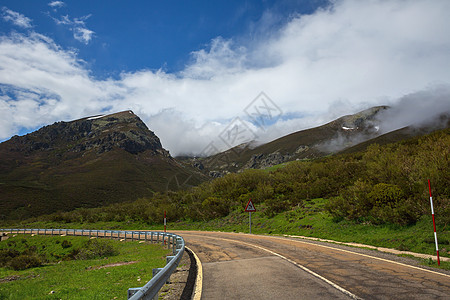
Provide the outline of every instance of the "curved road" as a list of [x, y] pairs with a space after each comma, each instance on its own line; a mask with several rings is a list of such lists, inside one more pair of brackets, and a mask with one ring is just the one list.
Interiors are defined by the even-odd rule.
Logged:
[[357, 253], [362, 251], [347, 247], [340, 247], [297, 239], [232, 233], [179, 231], [175, 233], [183, 236], [187, 244], [199, 257], [203, 265], [203, 280], [202, 299], [374, 299], [450, 299], [450, 274], [437, 271], [432, 271], [379, 257], [375, 257], [376, 253]]

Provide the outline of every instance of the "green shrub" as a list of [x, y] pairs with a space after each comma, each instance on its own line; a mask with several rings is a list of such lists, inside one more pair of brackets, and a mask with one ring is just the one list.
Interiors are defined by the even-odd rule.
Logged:
[[41, 266], [43, 264], [42, 259], [35, 255], [30, 255], [22, 254], [11, 259], [11, 260], [8, 264], [12, 269], [17, 270], [22, 270]]
[[0, 249], [0, 267], [8, 266], [6, 265], [15, 257], [19, 256], [20, 254], [20, 252], [14, 249]]
[[61, 244], [62, 248], [64, 249], [72, 247], [72, 243], [70, 241], [66, 240], [64, 240]]
[[118, 252], [111, 242], [107, 240], [93, 239], [86, 242], [81, 248], [75, 250], [70, 254], [76, 259], [81, 260], [99, 258], [117, 255]]
[[395, 205], [404, 198], [402, 190], [396, 185], [383, 183], [379, 183], [374, 186], [368, 196], [372, 205], [380, 207], [388, 205]]
[[266, 202], [267, 207], [265, 211], [264, 212], [265, 215], [269, 217], [273, 217], [278, 213], [279, 213], [288, 209], [290, 205], [289, 201], [285, 200], [283, 196], [279, 196], [271, 199], [267, 199]]

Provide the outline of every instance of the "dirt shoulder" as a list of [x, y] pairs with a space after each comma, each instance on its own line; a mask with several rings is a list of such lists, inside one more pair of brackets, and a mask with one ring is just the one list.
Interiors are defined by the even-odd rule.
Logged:
[[180, 262], [176, 270], [169, 279], [169, 283], [165, 284], [161, 289], [159, 299], [170, 300], [187, 300], [191, 299], [194, 288], [196, 278], [197, 274], [197, 265], [192, 253], [186, 249]]

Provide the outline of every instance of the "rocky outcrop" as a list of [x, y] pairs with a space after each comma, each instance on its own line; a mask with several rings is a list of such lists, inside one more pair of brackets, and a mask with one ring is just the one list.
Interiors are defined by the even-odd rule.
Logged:
[[243, 168], [244, 169], [262, 169], [283, 163], [292, 159], [293, 155], [287, 154], [288, 155], [283, 155], [279, 152], [277, 151], [266, 155], [261, 153], [259, 154], [253, 155], [251, 158]]
[[169, 157], [169, 153], [163, 149], [159, 139], [152, 131], [150, 131], [142, 120], [131, 111], [126, 111], [110, 115], [90, 117], [68, 122], [57, 122], [51, 125], [46, 126], [37, 131], [22, 137], [15, 136], [11, 140], [11, 144], [15, 145], [10, 150], [30, 152], [43, 150], [46, 151], [58, 149], [68, 152], [78, 153], [88, 151], [95, 151], [99, 154], [110, 151], [116, 148], [122, 149], [130, 153], [135, 154], [149, 150], [157, 154], [161, 154]]

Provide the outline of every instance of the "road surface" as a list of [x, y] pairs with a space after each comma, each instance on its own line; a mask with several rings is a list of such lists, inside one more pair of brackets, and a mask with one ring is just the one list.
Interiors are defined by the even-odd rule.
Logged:
[[184, 237], [187, 245], [198, 255], [203, 266], [203, 278], [202, 299], [374, 299], [450, 299], [450, 276], [448, 272], [434, 271], [391, 260], [394, 256], [379, 254], [373, 251], [359, 250], [354, 248], [323, 244], [298, 239], [231, 233], [179, 231], [175, 233]]

